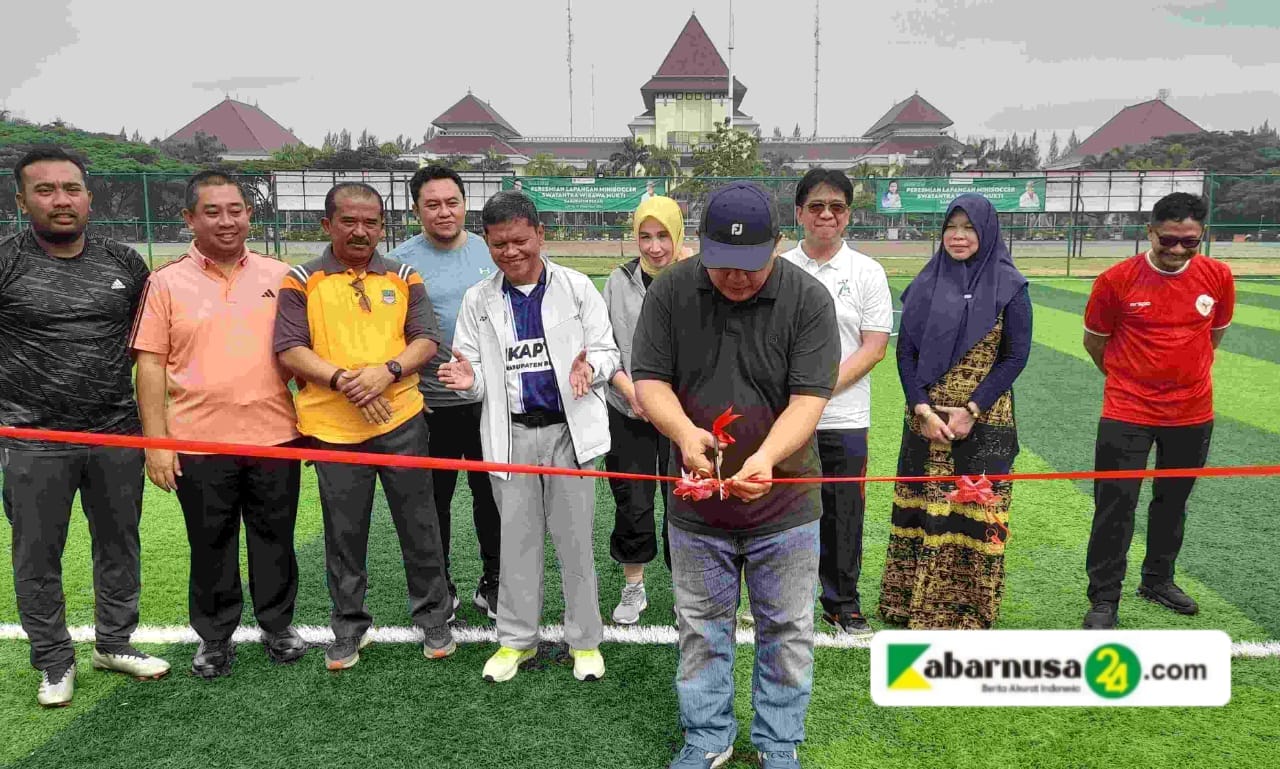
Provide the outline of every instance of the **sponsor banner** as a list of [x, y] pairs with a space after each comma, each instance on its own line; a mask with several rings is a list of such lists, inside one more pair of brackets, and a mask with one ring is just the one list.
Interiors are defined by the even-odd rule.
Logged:
[[1035, 630], [963, 631], [883, 631], [874, 636], [871, 646], [871, 696], [881, 706], [993, 706], [1014, 707], [1091, 706], [1224, 706], [1231, 699], [1231, 638], [1224, 632], [1216, 630], [1157, 630], [1145, 631]]
[[876, 196], [877, 211], [881, 213], [944, 213], [952, 200], [962, 193], [978, 193], [987, 198], [999, 212], [1041, 212], [1045, 210], [1046, 178], [941, 178], [921, 177], [910, 178], [876, 179]]
[[540, 212], [632, 212], [645, 200], [653, 196], [666, 194], [667, 180], [662, 178], [594, 177], [571, 178], [551, 177], [507, 177], [502, 180], [502, 190], [518, 189], [532, 199]]

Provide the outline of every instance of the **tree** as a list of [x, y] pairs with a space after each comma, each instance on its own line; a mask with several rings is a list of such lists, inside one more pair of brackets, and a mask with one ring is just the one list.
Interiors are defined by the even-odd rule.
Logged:
[[128, 141], [128, 135], [125, 127], [123, 125], [119, 132], [118, 137], [120, 141]]
[[1062, 157], [1065, 157], [1074, 154], [1079, 147], [1081, 142], [1078, 138], [1074, 129], [1073, 129], [1067, 141], [1066, 147]]
[[544, 177], [551, 176], [574, 176], [577, 172], [572, 166], [562, 165], [556, 162], [550, 153], [537, 153], [524, 168], [524, 175]]
[[369, 133], [367, 129], [363, 129], [357, 143], [357, 149], [379, 149], [380, 143], [376, 135]]
[[792, 138], [800, 139], [802, 135], [800, 127], [798, 123], [796, 123], [792, 133]]
[[305, 170], [313, 167], [317, 160], [327, 154], [331, 155], [333, 151], [308, 147], [304, 143], [294, 145], [288, 145], [272, 153], [272, 161], [281, 170]]
[[976, 137], [969, 137], [965, 143], [964, 156], [973, 160], [971, 167], [975, 170], [990, 170], [996, 162], [995, 151], [995, 139]]
[[141, 135], [139, 130], [135, 129], [130, 139], [131, 142], [140, 144], [144, 143], [143, 137]]
[[681, 155], [676, 149], [656, 146], [648, 148], [649, 158], [645, 165], [647, 174], [651, 176], [659, 176], [674, 177], [680, 175], [680, 163]]
[[778, 139], [784, 138], [781, 130], [778, 126], [774, 126], [772, 134], [773, 138]]
[[611, 154], [610, 159], [610, 170], [617, 175], [634, 176], [637, 165], [647, 165], [650, 158], [650, 149], [644, 145], [643, 140], [636, 138], [628, 138], [623, 140], [620, 150]]
[[767, 176], [793, 176], [794, 173], [788, 164], [794, 162], [794, 158], [784, 153], [775, 151], [765, 152], [761, 157], [763, 167], [763, 173]]
[[1046, 160], [1046, 165], [1055, 163], [1060, 157], [1060, 151], [1058, 135], [1055, 131], [1052, 135], [1048, 147], [1048, 154]]
[[706, 137], [706, 148], [696, 150], [693, 154], [694, 174], [700, 176], [741, 177], [759, 175], [764, 171], [758, 155], [759, 139], [751, 135], [735, 129], [730, 129], [722, 125], [716, 125], [713, 133]]
[[933, 147], [927, 152], [928, 164], [923, 171], [925, 176], [945, 177], [957, 169], [959, 160], [951, 146], [944, 142]]
[[190, 141], [167, 140], [161, 143], [159, 149], [174, 159], [198, 165], [206, 165], [218, 162], [227, 150], [226, 146], [218, 139], [201, 131], [197, 131]]
[[506, 157], [497, 153], [494, 149], [489, 149], [476, 167], [476, 170], [487, 172], [502, 172], [511, 170], [511, 166]]
[[473, 165], [467, 157], [459, 154], [453, 154], [445, 157], [432, 160], [432, 164], [439, 165], [460, 172], [473, 170]]

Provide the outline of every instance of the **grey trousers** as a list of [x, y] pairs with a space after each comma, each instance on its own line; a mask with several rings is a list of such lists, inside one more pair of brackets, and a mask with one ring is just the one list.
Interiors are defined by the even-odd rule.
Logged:
[[143, 488], [144, 454], [142, 450], [105, 447], [76, 447], [67, 450], [39, 451], [0, 448], [0, 466], [4, 474], [3, 507], [13, 528], [12, 555], [17, 603], [23, 629], [30, 640], [32, 665], [41, 670], [74, 662], [74, 649], [67, 629], [62, 577], [62, 557], [67, 537], [73, 499], [78, 489], [90, 531], [95, 592], [95, 627], [97, 648], [113, 652], [127, 645], [137, 624], [140, 587], [140, 555], [139, 526]]
[[[407, 578], [409, 614], [416, 627], [431, 628], [446, 624], [452, 611], [433, 496], [431, 475], [429, 470], [338, 463], [315, 462], [324, 528], [327, 582], [332, 603], [331, 626], [336, 637], [361, 636], [374, 622], [365, 602], [368, 581], [367, 554], [375, 481], [380, 479], [399, 540]], [[315, 440], [318, 449], [420, 456], [428, 455], [428, 432], [425, 420], [416, 416], [388, 433], [357, 444], [331, 444]]]
[[[560, 568], [565, 606], [565, 638], [570, 648], [580, 650], [597, 649], [603, 636], [593, 549], [595, 486], [594, 478], [513, 474], [509, 481], [493, 477], [493, 486], [501, 520], [499, 589], [496, 626], [499, 644], [512, 648], [527, 649], [536, 647], [543, 600], [545, 537], [549, 531]], [[511, 463], [579, 468], [566, 424], [533, 428], [512, 424]]]

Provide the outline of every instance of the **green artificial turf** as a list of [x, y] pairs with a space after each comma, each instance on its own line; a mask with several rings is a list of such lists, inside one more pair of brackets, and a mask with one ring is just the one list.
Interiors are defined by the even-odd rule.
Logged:
[[[492, 644], [465, 644], [447, 661], [426, 661], [414, 644], [373, 646], [355, 669], [336, 675], [323, 670], [318, 647], [296, 666], [271, 666], [257, 644], [242, 644], [233, 677], [205, 683], [186, 673], [193, 645], [150, 647], [174, 663], [174, 674], [160, 682], [142, 683], [90, 670], [88, 645], [77, 647], [81, 663], [75, 703], [63, 711], [41, 711], [33, 703], [38, 676], [29, 666], [24, 642], [0, 640], [0, 764], [29, 767], [240, 766], [663, 767], [680, 744], [673, 680], [677, 652], [670, 646], [605, 643], [606, 680], [593, 685], [575, 682], [563, 653], [549, 647], [511, 683], [487, 686], [479, 676]], [[866, 649], [819, 649], [802, 759], [810, 767], [921, 766], [954, 767], [1021, 766], [1048, 767], [1271, 766], [1280, 747], [1280, 659], [1234, 660], [1232, 704], [1208, 709], [890, 709], [870, 703]], [[1280, 564], [1270, 554], [1280, 536], [1280, 479], [1201, 480], [1192, 496], [1178, 582], [1201, 602], [1201, 615], [1185, 618], [1131, 596], [1142, 555], [1148, 483], [1142, 497], [1121, 618], [1124, 628], [1222, 628], [1238, 641], [1280, 639]], [[1090, 469], [1103, 381], [1080, 346], [1080, 317], [1088, 282], [1034, 284], [1036, 334], [1030, 364], [1015, 387], [1022, 471]], [[1084, 556], [1092, 509], [1090, 484], [1055, 481], [1015, 484], [1001, 628], [1075, 628], [1086, 610]], [[1239, 301], [1257, 312], [1228, 332], [1215, 372], [1216, 426], [1210, 462], [1216, 465], [1280, 462], [1280, 430], [1258, 393], [1270, 393], [1280, 369], [1267, 340], [1280, 332], [1280, 285], [1242, 283]], [[143, 624], [182, 625], [186, 622], [187, 545], [176, 499], [148, 488], [143, 519]], [[408, 625], [403, 567], [390, 517], [379, 493], [370, 541], [370, 607], [379, 626]], [[327, 624], [328, 606], [314, 475], [306, 471], [297, 542], [301, 577], [296, 620], [301, 624]], [[891, 349], [873, 376], [873, 426], [869, 436], [871, 474], [895, 472], [903, 406]], [[463, 600], [459, 622], [488, 625], [468, 601], [480, 571], [466, 485], [460, 482], [453, 510], [453, 573]], [[891, 487], [873, 483], [868, 487], [862, 607], [874, 611], [887, 542]], [[87, 530], [77, 508], [64, 563], [70, 623], [93, 621]], [[598, 482], [595, 527], [601, 610], [606, 620], [622, 587], [621, 569], [608, 558], [613, 506], [605, 482]], [[736, 670], [740, 730], [733, 767], [749, 766], [751, 646], [739, 646]], [[658, 626], [671, 620], [670, 576], [659, 558], [647, 572], [649, 604], [641, 623]], [[548, 542], [544, 623], [559, 623], [563, 607], [553, 549]], [[0, 622], [16, 622], [11, 569], [0, 569]], [[0, 525], [0, 548], [7, 550], [9, 527]]]

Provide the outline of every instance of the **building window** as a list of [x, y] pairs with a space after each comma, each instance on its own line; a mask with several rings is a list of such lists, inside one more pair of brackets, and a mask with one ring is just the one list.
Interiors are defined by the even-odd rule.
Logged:
[[702, 100], [703, 94], [701, 93], [692, 94], [694, 95], [695, 100]]
[[684, 95], [683, 93], [677, 93], [675, 96], [677, 101], [678, 100], [682, 100]]

